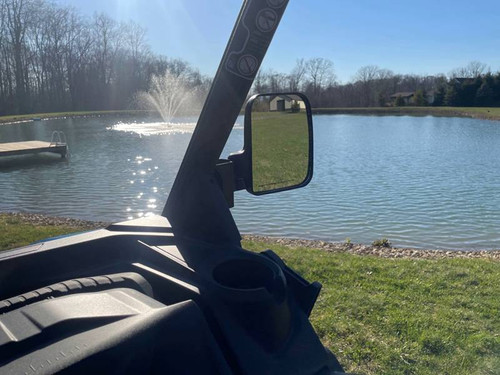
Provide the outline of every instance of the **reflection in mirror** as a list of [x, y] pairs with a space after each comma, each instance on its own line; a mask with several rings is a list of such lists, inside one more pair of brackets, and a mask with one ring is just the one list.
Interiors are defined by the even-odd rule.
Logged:
[[309, 159], [309, 129], [305, 103], [298, 95], [264, 95], [256, 98], [253, 102], [251, 116], [252, 162], [253, 192], [258, 193], [297, 186], [305, 181], [308, 175]]

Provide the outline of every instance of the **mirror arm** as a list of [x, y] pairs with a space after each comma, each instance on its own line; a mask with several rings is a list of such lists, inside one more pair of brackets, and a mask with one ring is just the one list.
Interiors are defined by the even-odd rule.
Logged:
[[231, 161], [233, 165], [234, 174], [233, 178], [234, 182], [234, 191], [244, 190], [247, 186], [247, 181], [250, 181], [251, 177], [250, 176], [249, 162], [248, 153], [242, 150], [237, 152], [233, 153], [228, 156], [229, 161]]
[[225, 199], [229, 207], [230, 208], [234, 207], [234, 194], [235, 188], [234, 167], [233, 162], [229, 160], [225, 159], [219, 159], [216, 165], [215, 172], [215, 176], [218, 183], [223, 193]]
[[229, 155], [228, 159], [219, 159], [216, 165], [215, 172], [215, 176], [218, 184], [222, 191], [229, 208], [234, 207], [234, 191], [237, 191], [246, 189], [246, 185], [245, 180], [249, 178], [245, 176], [245, 168], [247, 156], [244, 151], [240, 151]]

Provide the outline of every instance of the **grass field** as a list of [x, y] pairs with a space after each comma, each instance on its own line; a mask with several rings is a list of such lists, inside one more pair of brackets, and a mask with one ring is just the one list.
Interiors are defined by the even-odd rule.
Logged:
[[129, 116], [142, 115], [151, 113], [150, 111], [134, 110], [113, 110], [109, 111], [86, 111], [64, 112], [41, 113], [18, 115], [0, 116], [0, 124], [5, 123], [25, 121], [32, 120], [33, 118], [44, 119], [66, 117], [75, 117], [98, 116], [105, 116], [122, 115]]
[[27, 245], [41, 239], [57, 236], [69, 233], [93, 229], [89, 226], [55, 225], [48, 225], [40, 224], [34, 225], [20, 218], [0, 213], [0, 251]]
[[[339, 358], [348, 371], [363, 374], [500, 374], [500, 262], [481, 259], [442, 259], [436, 260], [390, 259], [341, 253], [329, 253], [319, 250], [303, 248], [290, 248], [273, 244], [272, 249], [308, 280], [319, 280], [324, 286], [311, 317], [312, 322], [321, 339]], [[267, 247], [267, 243], [245, 243], [246, 249], [259, 250]]]
[[[487, 375], [500, 374], [500, 262], [486, 259], [439, 259], [427, 260], [405, 259], [390, 259], [341, 253], [331, 253], [315, 249], [283, 246], [261, 242], [246, 241], [243, 245], [249, 250], [258, 251], [271, 247], [292, 267], [309, 280], [318, 280], [324, 285], [311, 317], [312, 322], [321, 339], [337, 356], [347, 371], [360, 374], [483, 374]], [[62, 227], [51, 225], [34, 226], [21, 220], [9, 220], [8, 216], [0, 214], [0, 250], [23, 245], [47, 237], [73, 231], [81, 231], [82, 227]]]
[[453, 117], [466, 117], [500, 121], [500, 107], [418, 107], [406, 106], [404, 107], [381, 107], [359, 108], [315, 108], [313, 111], [314, 114], [340, 114], [363, 115], [400, 115], [423, 116], [432, 115], [430, 116]]
[[299, 184], [303, 182], [307, 176], [309, 152], [307, 117], [305, 112], [290, 113], [286, 112], [253, 112], [252, 117], [252, 155], [253, 187], [254, 191], [270, 190]]

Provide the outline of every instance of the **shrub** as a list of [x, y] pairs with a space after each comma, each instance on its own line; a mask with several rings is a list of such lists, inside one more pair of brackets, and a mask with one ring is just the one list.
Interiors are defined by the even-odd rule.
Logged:
[[395, 102], [395, 106], [401, 107], [399, 106], [405, 106], [405, 101], [403, 97], [398, 95]]
[[421, 90], [417, 90], [415, 94], [414, 101], [416, 106], [425, 106], [429, 103], [427, 103], [426, 95], [425, 91]]
[[386, 238], [382, 238], [380, 239], [376, 239], [376, 240], [372, 242], [372, 246], [379, 247], [387, 247], [385, 248], [391, 247], [391, 245], [390, 241]]

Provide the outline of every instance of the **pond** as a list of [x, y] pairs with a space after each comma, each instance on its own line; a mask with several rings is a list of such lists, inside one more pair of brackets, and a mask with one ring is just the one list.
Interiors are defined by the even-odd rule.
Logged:
[[[242, 233], [340, 241], [350, 238], [352, 242], [370, 243], [377, 238], [388, 237], [395, 246], [423, 248], [468, 249], [500, 248], [500, 123], [473, 119], [426, 117], [320, 115], [314, 117], [315, 147], [315, 168], [313, 181], [305, 188], [266, 196], [254, 197], [245, 192], [237, 192], [232, 212]], [[0, 211], [21, 211], [105, 221], [119, 221], [161, 212], [193, 130], [194, 119], [178, 119], [179, 124], [174, 126], [157, 123], [137, 124], [111, 117], [93, 118], [57, 119], [0, 126], [0, 143], [36, 139], [49, 141], [53, 130], [63, 130], [68, 140], [71, 156], [67, 162], [56, 156], [39, 156], [0, 160]], [[240, 149], [243, 142], [243, 119], [239, 118], [224, 152], [223, 156]]]

